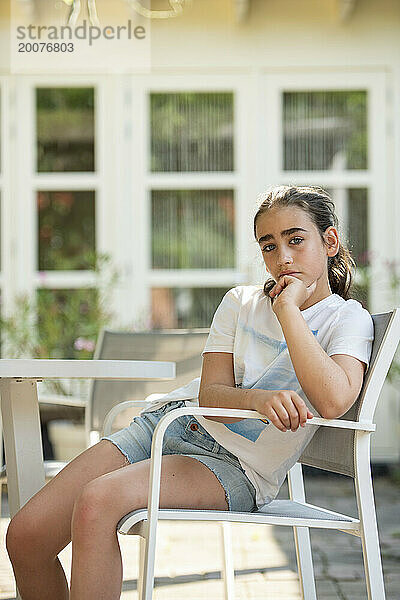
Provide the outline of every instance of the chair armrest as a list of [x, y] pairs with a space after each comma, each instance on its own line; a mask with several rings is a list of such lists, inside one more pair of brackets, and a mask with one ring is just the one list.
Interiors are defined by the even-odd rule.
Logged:
[[115, 419], [119, 413], [129, 408], [137, 407], [141, 407], [146, 408], [159, 402], [159, 400], [147, 401], [139, 401], [132, 400], [130, 401], [125, 401], [118, 404], [111, 408], [109, 412], [107, 413], [105, 418], [103, 424], [102, 436], [109, 436], [112, 431], [112, 426]]
[[361, 431], [369, 432], [373, 432], [376, 430], [376, 426], [374, 423], [366, 421], [351, 421], [339, 419], [326, 419], [319, 417], [314, 417], [311, 419], [307, 420], [306, 425], [317, 426], [322, 426], [345, 429], [351, 429]]

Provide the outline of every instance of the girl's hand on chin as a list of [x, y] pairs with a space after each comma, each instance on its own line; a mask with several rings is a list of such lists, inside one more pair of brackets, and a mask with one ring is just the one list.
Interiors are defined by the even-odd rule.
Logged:
[[272, 298], [272, 305], [273, 311], [277, 314], [282, 307], [288, 305], [292, 305], [300, 308], [314, 292], [316, 288], [317, 281], [312, 282], [309, 286], [306, 286], [303, 281], [293, 275], [283, 275], [278, 281], [268, 295]]

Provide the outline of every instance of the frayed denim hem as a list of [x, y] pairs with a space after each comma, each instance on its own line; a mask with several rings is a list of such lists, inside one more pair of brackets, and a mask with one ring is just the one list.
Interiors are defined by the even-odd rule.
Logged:
[[118, 448], [119, 451], [121, 452], [125, 459], [125, 462], [123, 466], [127, 466], [132, 464], [127, 454], [121, 447], [117, 442], [110, 437], [105, 436], [100, 438], [100, 441], [104, 440], [108, 440], [109, 441]]

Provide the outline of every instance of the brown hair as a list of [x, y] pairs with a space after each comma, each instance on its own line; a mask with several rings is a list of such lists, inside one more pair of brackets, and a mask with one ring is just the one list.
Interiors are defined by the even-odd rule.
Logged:
[[[258, 197], [262, 202], [254, 218], [254, 235], [257, 241], [256, 228], [256, 223], [259, 216], [276, 207], [286, 207], [297, 206], [306, 212], [317, 227], [324, 243], [323, 235], [327, 228], [331, 226], [338, 227], [338, 221], [335, 211], [334, 203], [327, 192], [320, 187], [306, 186], [277, 186], [269, 189]], [[352, 270], [356, 267], [348, 249], [343, 245], [339, 243], [339, 250], [336, 256], [328, 258], [328, 278], [332, 292], [338, 294], [346, 300], [350, 298], [350, 290], [353, 277]], [[264, 285], [264, 293], [268, 297], [270, 291], [275, 284], [274, 279], [268, 279]]]

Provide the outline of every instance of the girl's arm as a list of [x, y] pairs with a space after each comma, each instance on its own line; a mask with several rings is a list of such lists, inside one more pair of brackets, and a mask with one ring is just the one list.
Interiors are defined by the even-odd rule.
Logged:
[[337, 418], [345, 413], [355, 401], [361, 389], [365, 367], [363, 363], [357, 359], [348, 355], [336, 355], [330, 358], [320, 345], [308, 327], [297, 306], [284, 305], [278, 313], [278, 318], [282, 327], [293, 366], [300, 384], [306, 396], [322, 417], [330, 419]]
[[[330, 419], [336, 418], [344, 414], [355, 401], [361, 389], [365, 367], [364, 363], [355, 358], [348, 355], [336, 355], [329, 357], [320, 345], [310, 330], [302, 315], [299, 307], [305, 301], [308, 288], [298, 279], [289, 276], [285, 276], [287, 287], [276, 288], [290, 292], [277, 296], [273, 303], [273, 309], [281, 325], [287, 344], [292, 363], [299, 382], [307, 397], [322, 417]], [[274, 290], [270, 293], [275, 297]]]
[[[211, 352], [204, 353], [199, 394], [199, 405], [215, 408], [232, 408], [256, 410], [267, 417], [281, 432], [290, 429], [294, 432], [300, 426], [304, 426], [308, 418], [312, 418], [312, 414], [301, 397], [295, 392], [291, 390], [269, 391], [258, 389], [243, 389], [235, 387], [233, 353]], [[204, 417], [209, 419], [225, 423], [231, 423], [242, 419], [223, 417]]]

